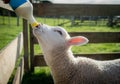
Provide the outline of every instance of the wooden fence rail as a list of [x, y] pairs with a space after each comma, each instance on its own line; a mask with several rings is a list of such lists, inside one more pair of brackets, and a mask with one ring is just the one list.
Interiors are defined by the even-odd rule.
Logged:
[[24, 57], [22, 57], [22, 60], [21, 58], [20, 63], [17, 69], [13, 82], [13, 84], [22, 84], [22, 80], [24, 71]]
[[[118, 53], [102, 53], [88, 54], [74, 54], [74, 56], [77, 56], [75, 57], [79, 56], [83, 57], [87, 57], [98, 60], [111, 60], [120, 58], [120, 52], [116, 52]], [[34, 58], [34, 64], [33, 62], [34, 66], [47, 66], [45, 61], [43, 55], [35, 55]]]
[[22, 33], [20, 33], [17, 38], [12, 41], [9, 45], [2, 50], [0, 52], [0, 84], [7, 84], [8, 81], [12, 73], [16, 63], [16, 61], [22, 50], [23, 44], [23, 37]]
[[111, 16], [120, 15], [119, 8], [120, 10], [120, 5], [110, 4], [109, 5], [107, 4], [101, 5], [103, 4], [39, 4], [41, 3], [37, 4], [34, 3], [33, 5], [34, 7], [34, 15], [39, 16], [63, 16], [61, 15], [68, 16]]
[[[89, 39], [89, 43], [119, 43], [120, 41], [120, 32], [69, 32], [70, 36], [84, 36], [88, 38]], [[32, 38], [34, 43], [36, 44], [37, 42], [36, 38], [33, 36]]]

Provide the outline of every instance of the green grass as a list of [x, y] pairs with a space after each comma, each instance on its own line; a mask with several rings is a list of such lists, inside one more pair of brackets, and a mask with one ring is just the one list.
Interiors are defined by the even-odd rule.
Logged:
[[103, 53], [116, 52], [120, 52], [120, 43], [112, 43], [98, 44], [90, 44], [88, 43], [87, 45], [79, 46], [74, 46], [72, 49], [73, 53]]
[[65, 29], [69, 32], [74, 32], [72, 31], [77, 32], [116, 32], [120, 31], [120, 28], [116, 27], [114, 28], [103, 26], [75, 26], [73, 27], [68, 27]]
[[[72, 49], [73, 53], [82, 53], [80, 54], [87, 53], [85, 54], [90, 53], [103, 53], [116, 52], [120, 52], [120, 43], [104, 43], [92, 44], [94, 43], [90, 44], [88, 42], [88, 44], [80, 46], [73, 46]], [[39, 46], [40, 45], [35, 45], [35, 54], [42, 54], [42, 52]]]
[[[3, 17], [0, 16], [0, 49], [2, 49], [4, 47], [19, 34], [22, 30], [22, 19], [20, 19], [20, 26], [16, 26], [16, 18], [12, 17], [10, 19], [11, 23], [9, 25], [8, 21], [8, 17], [4, 17], [5, 21], [3, 21]], [[23, 80], [22, 84], [53, 84], [53, 81], [51, 76], [50, 71], [48, 67], [36, 67], [34, 72], [31, 73], [31, 72], [25, 74]], [[103, 53], [108, 52], [120, 52], [120, 43], [112, 43], [96, 44], [91, 44], [87, 43], [89, 44], [81, 46], [76, 46], [72, 48], [73, 53], [92, 53], [105, 52]], [[83, 26], [80, 24], [73, 26], [72, 27], [70, 23], [68, 23], [62, 26], [63, 27], [69, 32], [74, 32], [72, 31], [77, 32], [120, 32], [120, 27], [112, 27], [114, 28], [99, 25], [95, 26], [89, 26], [88, 22], [87, 24], [88, 24], [87, 26]], [[63, 19], [58, 19], [60, 20], [56, 19], [48, 18], [45, 20], [42, 18], [37, 18], [38, 21], [49, 25], [53, 26], [58, 24], [58, 22], [63, 24]], [[37, 45], [35, 45], [35, 54], [41, 54], [42, 52], [39, 46]], [[70, 20], [66, 19], [64, 21], [67, 22]], [[10, 82], [9, 84], [11, 84]]]
[[[98, 25], [96, 26], [92, 25], [94, 26], [90, 25], [82, 26], [85, 24], [81, 25], [79, 25], [83, 23], [81, 23], [77, 25], [71, 26], [70, 20], [66, 19], [65, 18], [64, 22], [68, 22], [69, 20], [69, 23], [67, 23], [64, 25], [61, 26], [64, 28], [69, 32], [116, 32], [120, 31], [120, 26], [116, 27], [107, 27], [106, 24], [107, 22], [106, 21], [104, 22], [98, 22]], [[47, 24], [53, 26], [55, 26], [59, 24], [63, 23], [63, 19], [59, 19], [59, 22], [58, 19], [55, 19], [49, 18], [45, 20], [43, 19], [45, 18], [36, 18], [39, 22]], [[91, 24], [90, 21], [89, 24]], [[104, 23], [104, 25], [102, 24]], [[102, 25], [99, 25], [100, 24]]]
[[20, 26], [17, 26], [16, 23], [16, 18], [11, 17], [10, 19], [11, 23], [8, 23], [8, 21], [7, 17], [4, 17], [5, 19], [5, 21], [2, 21], [2, 19], [3, 17], [0, 17], [0, 49], [2, 49], [4, 47], [12, 40], [22, 31], [22, 24], [21, 23], [23, 22], [20, 21]]

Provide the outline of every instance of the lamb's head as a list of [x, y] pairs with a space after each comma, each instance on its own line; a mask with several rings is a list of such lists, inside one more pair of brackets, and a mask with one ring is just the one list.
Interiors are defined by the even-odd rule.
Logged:
[[70, 35], [68, 34], [66, 30], [61, 27], [55, 26], [56, 27], [45, 25], [44, 24], [42, 25], [42, 24], [40, 25], [37, 27], [33, 29], [33, 32], [38, 41], [41, 46], [43, 50], [43, 52], [49, 51], [49, 53], [52, 49], [52, 51], [57, 49], [61, 50], [65, 50], [67, 49], [72, 45], [82, 45], [87, 43], [88, 41], [88, 39], [82, 36], [70, 37]]

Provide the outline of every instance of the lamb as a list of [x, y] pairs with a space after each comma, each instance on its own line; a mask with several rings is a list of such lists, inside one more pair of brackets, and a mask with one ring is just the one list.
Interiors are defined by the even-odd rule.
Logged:
[[120, 59], [105, 61], [100, 61], [84, 57], [74, 57], [72, 52], [71, 50], [71, 46], [74, 45], [82, 45], [88, 43], [88, 39], [87, 38], [82, 36], [70, 37], [70, 36], [66, 31], [66, 30], [60, 27], [54, 27], [43, 24], [42, 24], [37, 27], [33, 29], [33, 32], [38, 41], [40, 46], [41, 46], [44, 56], [44, 58], [47, 64], [50, 68], [53, 79], [55, 84], [120, 84]]

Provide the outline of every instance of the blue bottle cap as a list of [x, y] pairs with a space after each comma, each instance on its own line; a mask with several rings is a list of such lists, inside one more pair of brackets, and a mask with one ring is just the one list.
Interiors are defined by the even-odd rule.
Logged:
[[26, 0], [10, 0], [10, 2], [9, 3], [13, 10], [14, 10], [20, 6], [21, 5], [25, 3], [26, 2], [28, 1]]

